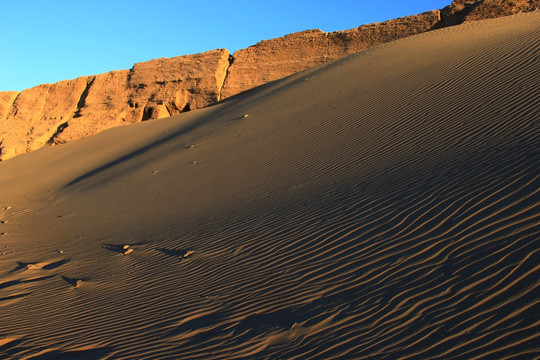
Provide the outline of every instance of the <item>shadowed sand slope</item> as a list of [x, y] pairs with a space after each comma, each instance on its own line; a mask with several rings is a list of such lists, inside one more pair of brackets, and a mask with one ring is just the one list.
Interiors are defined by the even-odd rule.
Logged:
[[160, 120], [115, 129], [59, 147], [47, 148], [0, 164], [0, 355], [5, 358], [28, 359], [84, 358], [93, 359], [277, 359], [524, 359], [540, 357], [538, 315], [540, 171], [538, 108], [540, 16], [538, 12], [460, 25], [386, 44], [253, 90], [212, 107]]

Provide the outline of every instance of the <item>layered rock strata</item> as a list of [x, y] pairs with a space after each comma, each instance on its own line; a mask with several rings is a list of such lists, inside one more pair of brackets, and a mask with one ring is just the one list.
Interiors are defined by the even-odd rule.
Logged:
[[171, 116], [181, 112], [204, 107], [254, 87], [380, 44], [424, 32], [469, 21], [496, 17], [536, 10], [540, 7], [540, 0], [456, 0], [443, 9], [373, 24], [364, 25], [354, 29], [328, 33], [318, 30], [308, 30], [261, 42], [253, 46], [236, 51], [232, 57], [226, 49], [214, 50], [199, 54], [159, 59], [135, 64], [132, 69], [117, 71], [37, 86], [20, 92], [0, 92], [0, 161], [40, 148], [46, 145], [56, 145], [85, 137], [116, 126]]

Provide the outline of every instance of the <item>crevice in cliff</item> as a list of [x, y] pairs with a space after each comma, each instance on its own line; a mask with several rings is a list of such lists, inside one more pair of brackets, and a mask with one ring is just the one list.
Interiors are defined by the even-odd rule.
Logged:
[[[181, 112], [186, 112], [191, 111], [191, 107], [189, 102], [187, 102], [185, 106], [184, 106], [180, 112], [183, 113]], [[171, 111], [168, 112], [171, 113]]]
[[91, 87], [95, 80], [95, 76], [88, 81], [86, 86], [77, 104], [77, 109], [74, 113], [73, 118], [77, 118], [82, 116], [80, 112], [86, 105], [86, 99], [88, 95], [90, 87]]
[[155, 111], [153, 106], [145, 106], [145, 108], [143, 110], [141, 121], [143, 122], [152, 119], [153, 112]]
[[232, 65], [233, 64], [235, 59], [234, 58], [233, 54], [229, 54], [228, 61], [228, 65], [225, 71], [225, 77], [224, 75], [223, 81], [219, 87], [218, 92], [217, 100], [218, 102], [221, 101], [221, 96], [223, 88], [228, 78], [229, 74], [229, 70]]
[[68, 127], [68, 123], [67, 121], [57, 126], [56, 130], [46, 143], [46, 145], [55, 145], [56, 143], [56, 139], [64, 130], [64, 129]]

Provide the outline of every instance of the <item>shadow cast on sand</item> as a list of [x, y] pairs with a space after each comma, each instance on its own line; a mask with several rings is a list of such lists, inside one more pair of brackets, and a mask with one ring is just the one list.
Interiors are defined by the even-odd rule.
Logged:
[[65, 276], [62, 276], [62, 279], [67, 283], [75, 288], [80, 286], [82, 282], [85, 282], [89, 280], [88, 278], [73, 278]]
[[29, 360], [48, 360], [52, 359], [65, 360], [89, 360], [100, 359], [110, 354], [114, 350], [110, 347], [99, 347], [94, 349], [74, 350], [63, 351], [61, 350], [54, 350], [48, 351], [39, 355], [27, 358]]
[[25, 279], [17, 280], [13, 280], [2, 283], [0, 283], [0, 289], [2, 289], [21, 284], [30, 283], [36, 282], [49, 279], [54, 277], [57, 275], [49, 275], [47, 276], [46, 276], [35, 278], [24, 280]]
[[127, 249], [131, 248], [134, 246], [143, 245], [147, 243], [143, 242], [139, 242], [137, 243], [132, 243], [128, 245], [126, 244], [119, 244], [121, 245], [115, 244], [110, 244], [108, 243], [102, 244], [102, 248], [106, 249], [115, 253], [121, 254], [125, 253]]
[[77, 184], [106, 171], [107, 170], [126, 162], [141, 155], [150, 151], [155, 148], [172, 140], [173, 139], [186, 134], [210, 122], [214, 119], [211, 112], [201, 120], [192, 122], [188, 124], [181, 129], [170, 134], [160, 139], [118, 158], [94, 169], [74, 179], [64, 186], [64, 189], [69, 188]]
[[13, 269], [9, 271], [9, 274], [25, 269], [27, 269], [29, 266], [37, 264], [37, 262], [17, 262], [18, 266]]
[[50, 270], [55, 269], [61, 266], [70, 262], [72, 260], [68, 258], [66, 258], [46, 265], [41, 268], [44, 270]]
[[164, 255], [181, 258], [184, 258], [190, 255], [192, 252], [189, 251], [191, 250], [181, 250], [162, 248], [158, 248], [154, 249], [156, 250], [164, 254]]
[[[180, 129], [171, 133], [166, 136], [139, 148], [105, 164], [87, 172], [67, 183], [62, 189], [68, 189], [74, 186], [98, 175], [106, 171], [144, 154], [174, 139], [187, 134], [216, 120], [218, 116], [222, 118], [222, 114], [226, 113], [237, 108], [239, 104], [243, 104], [254, 103], [263, 96], [267, 96], [273, 93], [277, 93], [284, 87], [294, 83], [303, 82], [305, 77], [303, 74], [307, 71], [312, 73], [320, 70], [307, 69], [291, 76], [276, 80], [270, 82], [222, 100], [205, 108], [206, 110], [220, 104], [219, 110], [210, 111], [197, 119], [188, 123]], [[227, 121], [231, 121], [243, 119], [240, 113], [238, 116], [231, 116]]]

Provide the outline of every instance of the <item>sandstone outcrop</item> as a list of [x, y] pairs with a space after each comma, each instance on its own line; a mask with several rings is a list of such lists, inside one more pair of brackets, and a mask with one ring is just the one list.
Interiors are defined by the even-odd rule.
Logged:
[[540, 0], [456, 0], [442, 10], [435, 10], [416, 15], [361, 26], [355, 29], [326, 33], [319, 30], [310, 30], [287, 35], [279, 38], [263, 41], [247, 48], [236, 51], [233, 55], [234, 60], [229, 69], [222, 93], [223, 98], [228, 97], [249, 89], [303, 70], [315, 66], [358, 52], [383, 43], [447, 26], [457, 25], [466, 21], [486, 19], [535, 10], [539, 8]]
[[84, 77], [84, 85], [77, 94], [76, 106], [71, 115], [57, 132], [49, 139], [49, 144], [58, 144], [68, 142], [94, 134], [109, 128], [135, 122], [130, 120], [126, 113], [127, 103], [129, 92], [127, 78], [129, 70], [120, 70], [94, 76]]
[[540, 0], [455, 0], [449, 5], [441, 10], [441, 26], [443, 27], [456, 25], [468, 21], [472, 21], [511, 15], [519, 13], [532, 11], [540, 8]]
[[219, 101], [220, 93], [229, 64], [229, 52], [223, 48], [199, 54], [156, 60], [135, 64], [131, 70], [120, 70], [98, 75], [81, 77], [52, 84], [43, 84], [20, 92], [0, 92], [0, 159], [4, 160], [39, 148], [45, 145], [61, 144], [91, 135], [112, 127], [174, 115], [180, 112], [204, 107]]
[[437, 27], [439, 22], [439, 11], [435, 10], [421, 14], [358, 27], [354, 29], [328, 33], [318, 30], [310, 30], [287, 35], [283, 37], [270, 40], [262, 41], [253, 46], [236, 51], [233, 56], [234, 60], [229, 69], [229, 74], [225, 82], [222, 94], [224, 98], [302, 70], [328, 62], [369, 48], [386, 42], [428, 31]]
[[64, 143], [97, 133], [108, 128], [148, 120], [172, 116], [181, 112], [205, 107], [220, 100], [220, 92], [229, 64], [229, 51], [221, 49], [198, 54], [164, 59], [158, 59], [135, 64], [131, 70], [116, 71], [91, 77], [87, 81], [87, 88], [81, 95], [78, 108], [63, 131], [52, 139], [54, 144]]
[[61, 123], [64, 123], [74, 110], [77, 103], [77, 92], [84, 88], [84, 79], [80, 78], [75, 80], [62, 81], [54, 84], [44, 84], [22, 91], [15, 99], [0, 130], [2, 145], [2, 159], [9, 158], [13, 156], [37, 149], [45, 145], [49, 139], [57, 130]]
[[455, 0], [443, 9], [373, 24], [364, 25], [354, 29], [327, 33], [320, 30], [308, 30], [261, 42], [253, 46], [236, 51], [232, 57], [226, 49], [211, 50], [205, 53], [153, 60], [136, 64], [129, 70], [122, 70], [37, 86], [20, 92], [0, 92], [0, 161], [47, 145], [56, 145], [85, 137], [113, 127], [153, 119], [161, 118], [204, 107], [254, 87], [380, 44], [431, 30], [464, 22], [502, 16], [540, 9], [540, 0]]
[[[153, 101], [146, 106], [142, 114], [144, 120], [158, 118], [160, 113], [169, 116], [184, 111], [205, 107], [220, 100], [220, 94], [229, 64], [230, 53], [224, 49], [210, 51], [205, 53], [192, 55], [188, 57], [178, 57], [170, 59], [161, 59], [135, 64], [129, 75], [129, 83], [133, 90], [130, 99], [134, 106], [145, 102], [152, 95]], [[154, 84], [154, 88], [150, 88], [147, 84]]]

